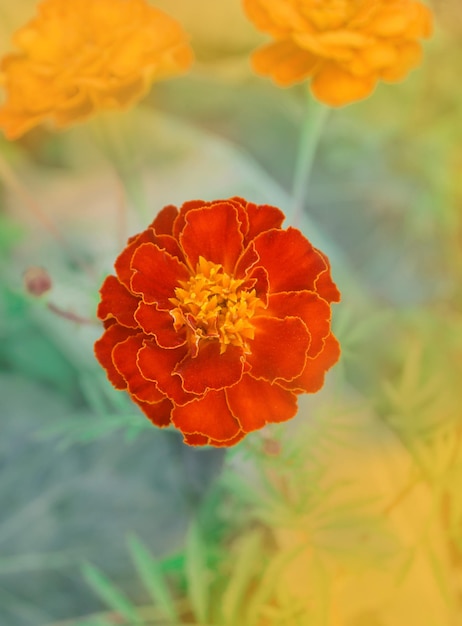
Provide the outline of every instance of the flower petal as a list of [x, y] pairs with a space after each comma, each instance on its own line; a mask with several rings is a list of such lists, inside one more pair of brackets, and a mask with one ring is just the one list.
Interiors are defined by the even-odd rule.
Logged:
[[285, 218], [283, 212], [279, 209], [270, 205], [258, 205], [248, 202], [246, 208], [249, 221], [249, 228], [245, 238], [245, 243], [249, 242], [261, 233], [274, 228], [280, 228]]
[[268, 44], [256, 50], [252, 56], [252, 65], [254, 69], [258, 74], [269, 75], [278, 86], [285, 87], [289, 86], [308, 78], [313, 75], [320, 62], [320, 58], [308, 50], [304, 50], [289, 39]]
[[136, 249], [144, 243], [155, 243], [155, 233], [150, 227], [141, 233], [129, 239], [128, 245], [117, 258], [115, 262], [115, 269], [118, 277], [121, 283], [130, 289], [130, 281], [132, 274], [131, 263], [132, 257]]
[[173, 319], [169, 312], [165, 311], [159, 311], [155, 305], [140, 301], [137, 309], [134, 315], [136, 320], [145, 333], [149, 335], [154, 335], [156, 339], [156, 343], [163, 348], [174, 348], [184, 344], [186, 340], [185, 332], [181, 333], [176, 331], [173, 325]]
[[173, 205], [167, 205], [161, 210], [154, 220], [151, 225], [157, 235], [173, 235], [173, 226], [174, 222], [178, 215], [178, 209]]
[[228, 202], [220, 202], [209, 207], [191, 210], [186, 217], [186, 223], [179, 238], [181, 244], [192, 267], [195, 268], [201, 256], [208, 261], [222, 265], [226, 273], [232, 273], [237, 261], [243, 250], [243, 236], [240, 230], [240, 224], [236, 208]]
[[181, 376], [184, 389], [188, 392], [200, 395], [210, 389], [218, 390], [234, 384], [241, 378], [243, 370], [243, 352], [241, 348], [233, 345], [227, 346], [226, 351], [220, 354], [220, 342], [213, 340], [200, 340], [199, 345], [199, 351], [193, 359], [189, 354], [175, 367], [175, 372]]
[[124, 341], [117, 344], [112, 351], [112, 359], [115, 367], [123, 377], [127, 384], [127, 388], [130, 394], [142, 402], [153, 403], [158, 402], [164, 398], [164, 394], [160, 392], [154, 382], [143, 377], [137, 365], [137, 354], [143, 346], [143, 336], [141, 333], [137, 335], [129, 337]]
[[144, 243], [133, 254], [131, 266], [134, 271], [131, 281], [131, 288], [136, 293], [142, 294], [143, 300], [147, 303], [156, 304], [159, 309], [169, 310], [173, 307], [169, 299], [175, 296], [175, 288], [179, 286], [179, 281], [186, 281], [190, 275], [185, 265], [176, 258], [156, 245], [149, 243]]
[[338, 360], [340, 356], [340, 346], [336, 338], [331, 333], [325, 340], [324, 348], [316, 357], [307, 359], [306, 365], [304, 370], [300, 376], [289, 382], [281, 382], [281, 386], [297, 392], [314, 393], [320, 390], [324, 383], [325, 374]]
[[329, 259], [324, 253], [319, 250], [316, 251], [322, 256], [326, 264], [327, 269], [319, 275], [315, 283], [315, 289], [320, 296], [329, 303], [334, 302], [339, 302], [341, 298], [340, 292], [331, 277], [331, 268]]
[[161, 428], [169, 426], [171, 422], [171, 414], [173, 406], [172, 402], [165, 398], [155, 403], [142, 402], [134, 398], [134, 400], [143, 412], [153, 424]]
[[192, 394], [188, 393], [184, 390], [180, 376], [174, 372], [177, 363], [183, 359], [186, 353], [186, 348], [182, 346], [172, 349], [165, 349], [158, 346], [153, 340], [145, 344], [138, 353], [137, 362], [138, 366], [143, 377], [155, 383], [160, 391], [170, 398], [176, 404], [183, 404], [190, 401], [196, 397]]
[[321, 67], [314, 77], [311, 84], [311, 89], [314, 96], [320, 101], [332, 106], [342, 106], [367, 97], [373, 92], [376, 82], [375, 74], [363, 76], [356, 76], [344, 69], [334, 62], [326, 62]]
[[229, 409], [224, 391], [209, 391], [206, 395], [199, 399], [194, 400], [183, 406], [177, 406], [173, 409], [172, 416], [172, 423], [185, 434], [198, 434], [206, 436], [219, 442], [226, 442], [236, 437], [241, 429], [239, 424]]
[[311, 340], [307, 356], [312, 357], [319, 353], [324, 345], [324, 340], [330, 332], [331, 309], [327, 302], [313, 292], [304, 291], [298, 292], [281, 293], [270, 296], [266, 313], [271, 316], [283, 319], [288, 316], [298, 317], [304, 322], [308, 329]]
[[237, 416], [243, 431], [248, 432], [259, 429], [267, 424], [286, 421], [294, 417], [297, 412], [297, 400], [296, 395], [276, 384], [271, 384], [264, 380], [258, 380], [248, 374], [244, 374], [240, 382], [226, 390], [228, 404], [233, 414]]
[[268, 272], [271, 293], [305, 290], [313, 290], [317, 278], [326, 268], [326, 263], [320, 254], [308, 241], [299, 230], [290, 227], [286, 231], [273, 229], [259, 235], [253, 240], [256, 250], [260, 257], [260, 263]]
[[250, 345], [251, 351], [246, 360], [251, 366], [251, 374], [256, 378], [263, 378], [271, 383], [278, 379], [291, 380], [300, 374], [304, 369], [310, 342], [310, 336], [306, 326], [298, 317], [288, 317], [283, 320], [269, 317], [254, 318], [255, 336]]
[[110, 318], [115, 318], [119, 324], [132, 328], [137, 328], [137, 321], [133, 318], [139, 302], [139, 299], [129, 292], [123, 284], [119, 281], [117, 277], [110, 275], [105, 280], [100, 290], [101, 297], [101, 301], [98, 307], [97, 314], [101, 320], [106, 320]]
[[130, 329], [113, 323], [106, 330], [100, 339], [95, 342], [94, 349], [95, 356], [99, 362], [106, 371], [109, 380], [116, 389], [123, 390], [127, 388], [126, 380], [115, 367], [113, 362], [112, 353], [115, 346], [134, 334], [136, 331]]

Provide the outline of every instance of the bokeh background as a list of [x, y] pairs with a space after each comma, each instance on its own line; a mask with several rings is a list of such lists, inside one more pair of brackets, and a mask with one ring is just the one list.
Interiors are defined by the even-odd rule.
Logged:
[[[288, 212], [300, 128], [307, 111], [306, 85], [282, 90], [251, 72], [248, 54], [264, 39], [244, 17], [239, 0], [158, 0], [152, 3], [176, 17], [190, 34], [197, 60], [189, 74], [157, 84], [136, 108], [107, 116], [104, 136], [94, 120], [58, 133], [40, 127], [13, 143], [1, 138], [0, 247], [0, 416], [0, 624], [7, 626], [74, 626], [194, 624], [224, 626], [452, 626], [462, 625], [462, 313], [462, 92], [460, 88], [462, 15], [458, 0], [434, 0], [435, 34], [425, 46], [425, 62], [400, 85], [380, 85], [368, 100], [331, 112], [317, 151], [301, 227], [307, 237], [329, 255], [344, 300], [334, 310], [334, 326], [343, 354], [319, 395], [301, 398], [299, 415], [290, 423], [254, 434], [230, 451], [186, 448], [176, 432], [155, 430], [122, 393], [114, 392], [94, 359], [92, 345], [101, 332], [94, 320], [100, 284], [128, 236], [141, 230], [165, 204], [242, 195], [252, 201], [273, 204]], [[0, 54], [10, 51], [12, 33], [35, 13], [37, 2], [0, 0]], [[30, 267], [45, 268], [53, 289], [40, 299], [26, 290], [23, 276]]]

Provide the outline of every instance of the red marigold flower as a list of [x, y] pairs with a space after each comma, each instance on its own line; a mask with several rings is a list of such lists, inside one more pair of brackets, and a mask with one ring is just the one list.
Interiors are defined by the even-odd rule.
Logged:
[[153, 81], [184, 72], [191, 64], [193, 56], [187, 35], [177, 21], [144, 0], [43, 0], [38, 6], [38, 15], [15, 33], [14, 42], [19, 51], [5, 56], [1, 62], [1, 77], [6, 93], [6, 101], [0, 109], [0, 125], [9, 139], [17, 138], [45, 120], [50, 120], [58, 127], [66, 127], [101, 110], [126, 108], [144, 96]]
[[418, 0], [242, 0], [248, 16], [258, 28], [274, 37], [275, 41], [260, 48], [253, 54], [252, 60], [255, 71], [263, 75], [269, 75], [279, 86], [288, 86], [311, 78], [311, 91], [321, 101], [332, 106], [341, 106], [365, 98], [371, 94], [378, 80], [393, 82], [401, 80], [421, 62], [422, 52], [419, 40], [430, 36], [432, 28], [432, 15], [429, 9]]
[[339, 359], [339, 345], [331, 331], [331, 302], [339, 301], [339, 293], [331, 278], [329, 262], [296, 228], [281, 229], [284, 215], [278, 208], [250, 203], [238, 197], [227, 200], [186, 202], [179, 210], [171, 205], [164, 208], [146, 230], [131, 238], [115, 263], [116, 275], [109, 275], [102, 285], [98, 316], [104, 322], [105, 332], [95, 345], [95, 354], [115, 388], [127, 391], [133, 400], [156, 426], [163, 427], [172, 424], [183, 433], [185, 443], [193, 445], [232, 446], [247, 434], [269, 423], [290, 420], [297, 412], [297, 394], [316, 392], [323, 386], [325, 372]]

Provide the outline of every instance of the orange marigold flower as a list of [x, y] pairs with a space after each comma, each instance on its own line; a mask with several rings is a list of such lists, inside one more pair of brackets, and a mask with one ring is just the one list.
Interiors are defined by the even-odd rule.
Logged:
[[38, 16], [15, 33], [13, 42], [20, 51], [5, 56], [0, 65], [2, 81], [6, 92], [6, 99], [0, 110], [0, 125], [8, 138], [14, 139], [45, 120], [52, 120], [57, 127], [65, 127], [100, 110], [124, 108], [134, 103], [146, 93], [152, 81], [186, 71], [192, 61], [192, 52], [183, 29], [174, 19], [142, 0], [44, 0], [39, 6]]
[[145, 231], [131, 239], [115, 263], [116, 275], [110, 275], [102, 285], [98, 315], [104, 322], [105, 332], [95, 345], [95, 355], [106, 371], [110, 382], [118, 389], [125, 390], [155, 425], [162, 427], [172, 424], [183, 433], [185, 442], [192, 445], [232, 446], [247, 434], [271, 422], [282, 422], [296, 416], [297, 394], [317, 391], [322, 387], [325, 373], [339, 358], [339, 345], [331, 331], [331, 302], [339, 301], [339, 293], [331, 278], [329, 262], [296, 228], [280, 229], [285, 215], [273, 206], [259, 206], [239, 198], [226, 200], [186, 202], [179, 210], [173, 206], [166, 206]]
[[279, 86], [287, 86], [311, 78], [311, 89], [316, 98], [330, 106], [341, 106], [366, 97], [372, 93], [378, 80], [384, 80], [392, 82], [401, 80], [421, 61], [422, 49], [418, 40], [430, 36], [432, 27], [432, 15], [428, 8], [417, 0], [243, 0], [245, 9], [249, 17], [259, 29], [270, 34], [276, 41], [262, 47], [255, 52], [252, 58], [254, 70], [258, 73], [271, 76]]

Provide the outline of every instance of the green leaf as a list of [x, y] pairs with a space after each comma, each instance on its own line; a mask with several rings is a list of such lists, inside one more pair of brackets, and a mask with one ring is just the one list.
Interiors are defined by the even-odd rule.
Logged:
[[206, 547], [196, 522], [192, 522], [188, 532], [186, 544], [186, 561], [185, 565], [188, 593], [197, 622], [207, 622], [207, 618], [209, 602], [209, 573], [206, 564]]
[[158, 608], [160, 608], [170, 622], [180, 621], [180, 619], [174, 601], [170, 593], [160, 566], [158, 562], [154, 560], [147, 548], [135, 535], [131, 535], [128, 540], [131, 553], [134, 562], [138, 573], [144, 585]]
[[85, 563], [82, 567], [82, 572], [86, 581], [93, 590], [108, 607], [115, 611], [125, 618], [128, 622], [134, 626], [142, 626], [142, 622], [139, 616], [136, 608], [108, 578], [96, 568], [89, 564]]

